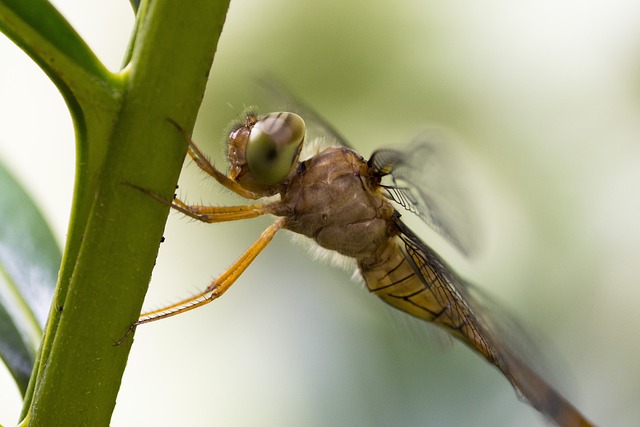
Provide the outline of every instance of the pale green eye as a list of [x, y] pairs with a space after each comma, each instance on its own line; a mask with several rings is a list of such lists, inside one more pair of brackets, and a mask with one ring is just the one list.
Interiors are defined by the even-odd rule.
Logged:
[[305, 125], [301, 117], [293, 113], [281, 112], [260, 116], [251, 130], [246, 150], [246, 158], [250, 173], [258, 181], [266, 185], [277, 185], [286, 178], [297, 161], [300, 149], [304, 139]]

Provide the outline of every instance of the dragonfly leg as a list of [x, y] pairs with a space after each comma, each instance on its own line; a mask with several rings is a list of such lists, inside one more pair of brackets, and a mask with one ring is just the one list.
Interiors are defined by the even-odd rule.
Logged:
[[223, 173], [216, 169], [212, 162], [208, 158], [197, 146], [188, 133], [178, 124], [174, 121], [170, 120], [173, 125], [182, 133], [183, 137], [188, 144], [188, 154], [197, 166], [206, 173], [215, 179], [221, 184], [233, 192], [243, 197], [251, 199], [258, 199], [260, 196], [250, 191], [245, 189], [236, 182]]
[[175, 198], [170, 205], [173, 209], [177, 210], [188, 216], [203, 222], [212, 223], [230, 221], [253, 218], [271, 212], [269, 205], [265, 204], [259, 204], [236, 206], [217, 206], [195, 205], [189, 205], [183, 202], [179, 198]]
[[148, 195], [157, 201], [170, 207], [190, 217], [206, 223], [212, 223], [230, 221], [253, 218], [271, 212], [270, 204], [257, 204], [237, 206], [217, 206], [195, 205], [189, 205], [176, 197], [171, 201], [165, 199], [154, 192], [134, 184], [128, 183], [128, 185]]
[[285, 224], [285, 218], [279, 218], [276, 222], [271, 225], [265, 230], [257, 241], [252, 244], [238, 260], [222, 274], [214, 280], [201, 292], [197, 294], [171, 305], [159, 309], [144, 313], [140, 316], [139, 320], [133, 323], [128, 331], [116, 344], [122, 343], [130, 333], [134, 330], [136, 326], [170, 317], [189, 311], [207, 304], [216, 299], [226, 292], [257, 256], [272, 240], [277, 231], [281, 229]]

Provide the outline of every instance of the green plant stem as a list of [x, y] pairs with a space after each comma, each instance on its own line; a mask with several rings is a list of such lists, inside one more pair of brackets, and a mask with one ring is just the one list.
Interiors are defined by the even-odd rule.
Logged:
[[[28, 425], [107, 426], [109, 422], [132, 341], [128, 340], [119, 346], [113, 346], [138, 316], [151, 274], [167, 215], [168, 209], [126, 185], [129, 181], [171, 198], [186, 150], [182, 137], [168, 119], [176, 121], [189, 131], [193, 127], [228, 6], [228, 0], [192, 0], [188, 4], [166, 0], [156, 0], [140, 4], [129, 65], [119, 74], [105, 74], [99, 66], [88, 66], [83, 57], [59, 68], [48, 66], [47, 53], [65, 51], [71, 45], [82, 45], [73, 36], [40, 52], [49, 39], [24, 37], [19, 24], [5, 31], [44, 68], [61, 90], [73, 115], [78, 141], [77, 169], [72, 218], [52, 312], [46, 329], [37, 372], [32, 379], [23, 415], [28, 416]], [[75, 65], [86, 74], [67, 81], [65, 74]], [[7, 10], [19, 10], [13, 3]]]
[[[59, 306], [65, 298], [69, 281], [82, 239], [83, 232], [91, 207], [91, 196], [96, 186], [98, 173], [104, 162], [108, 140], [121, 105], [123, 80], [108, 71], [64, 18], [50, 3], [44, 0], [0, 0], [0, 29], [30, 56], [50, 78], [59, 90], [65, 101], [73, 119], [76, 136], [76, 180], [72, 213], [65, 250], [65, 262], [61, 265], [54, 305]], [[47, 333], [41, 346], [25, 397], [23, 417], [30, 405], [38, 375], [39, 362], [42, 358], [42, 351], [48, 351], [47, 341], [54, 337], [59, 318], [54, 311], [47, 321]]]

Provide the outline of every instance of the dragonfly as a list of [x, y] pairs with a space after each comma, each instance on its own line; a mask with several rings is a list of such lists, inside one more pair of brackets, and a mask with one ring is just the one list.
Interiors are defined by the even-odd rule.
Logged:
[[[175, 123], [188, 145], [188, 155], [199, 168], [233, 193], [255, 202], [237, 206], [191, 205], [176, 196], [170, 201], [147, 189], [133, 185], [137, 189], [187, 216], [208, 224], [247, 219], [269, 214], [276, 219], [235, 262], [201, 292], [167, 307], [142, 314], [129, 331], [140, 325], [180, 314], [208, 304], [225, 293], [280, 230], [286, 229], [312, 239], [318, 246], [354, 260], [368, 290], [390, 305], [408, 314], [436, 325], [472, 349], [502, 373], [516, 390], [517, 394], [551, 421], [561, 426], [591, 426], [590, 422], [536, 371], [512, 342], [506, 330], [514, 322], [507, 316], [497, 315], [486, 297], [463, 279], [403, 221], [401, 210], [409, 211], [464, 253], [470, 246], [453, 206], [425, 181], [425, 165], [433, 165], [436, 151], [432, 142], [423, 138], [404, 148], [377, 149], [367, 161], [350, 147], [338, 133], [312, 110], [304, 106], [297, 109], [300, 114], [284, 111], [259, 115], [250, 109], [231, 130], [228, 137], [229, 174], [219, 171], [186, 132]], [[324, 133], [324, 140], [332, 141], [324, 149], [315, 148], [304, 159], [301, 154], [307, 142], [307, 127], [302, 115]]]

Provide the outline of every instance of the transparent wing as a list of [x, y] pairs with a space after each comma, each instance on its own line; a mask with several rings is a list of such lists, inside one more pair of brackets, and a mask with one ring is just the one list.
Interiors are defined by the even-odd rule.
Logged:
[[477, 246], [476, 233], [477, 229], [472, 212], [456, 172], [461, 167], [456, 162], [451, 152], [434, 138], [424, 134], [404, 148], [379, 149], [373, 153], [369, 161], [369, 165], [375, 173], [381, 176], [389, 175], [391, 180], [389, 185], [382, 184], [387, 197], [421, 218], [425, 223], [450, 242], [466, 255], [473, 253]]
[[329, 146], [338, 144], [350, 148], [352, 148], [338, 131], [332, 126], [315, 110], [290, 91], [276, 79], [271, 77], [258, 78], [258, 82], [262, 90], [270, 101], [280, 110], [294, 112], [302, 117], [307, 125], [308, 135], [323, 145]]
[[539, 369], [534, 369], [530, 360], [537, 350], [517, 322], [502, 309], [494, 310], [498, 305], [485, 293], [480, 292], [464, 282], [453, 271], [432, 249], [423, 242], [404, 224], [396, 217], [395, 224], [398, 231], [398, 240], [391, 240], [387, 251], [387, 265], [360, 266], [368, 288], [388, 303], [416, 317], [435, 323], [479, 353], [502, 372], [526, 401], [550, 419], [562, 426], [587, 426], [591, 425], [572, 404], [568, 401], [541, 376]]

